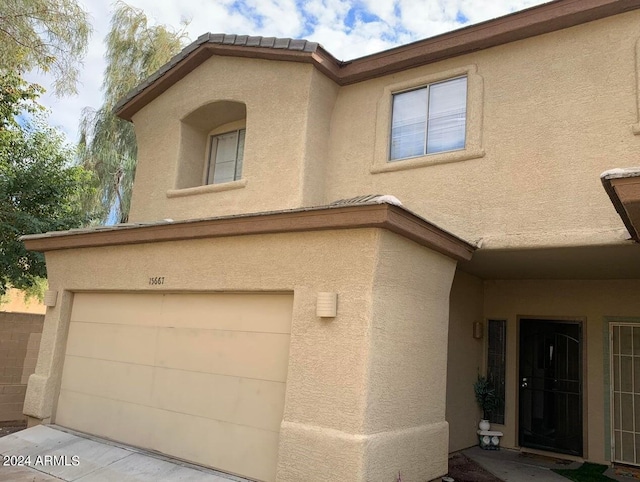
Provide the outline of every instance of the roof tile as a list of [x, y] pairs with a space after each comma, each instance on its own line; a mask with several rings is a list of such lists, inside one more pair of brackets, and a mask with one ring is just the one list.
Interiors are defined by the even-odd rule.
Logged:
[[237, 35], [236, 38], [235, 45], [238, 45], [245, 46], [249, 37], [248, 35]]
[[291, 39], [288, 48], [291, 50], [297, 50], [304, 51], [307, 43], [308, 43], [306, 40], [302, 39]]
[[261, 47], [271, 48], [273, 47], [276, 40], [276, 38], [274, 37], [261, 37], [260, 46]]
[[223, 40], [221, 43], [227, 45], [234, 45], [236, 40], [237, 35], [231, 34], [227, 34], [229, 35], [224, 35]]
[[248, 47], [256, 47], [260, 46], [261, 41], [263, 37], [257, 36], [249, 36], [247, 40], [246, 45]]
[[287, 38], [276, 38], [275, 42], [273, 47], [279, 49], [288, 49], [291, 39]]

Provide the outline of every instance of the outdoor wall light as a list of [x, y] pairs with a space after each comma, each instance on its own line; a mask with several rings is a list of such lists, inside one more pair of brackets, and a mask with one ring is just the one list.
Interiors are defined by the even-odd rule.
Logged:
[[336, 317], [337, 313], [337, 293], [333, 292], [319, 292], [317, 295], [316, 316], [324, 318], [332, 318]]
[[482, 322], [474, 322], [473, 325], [473, 338], [478, 339], [482, 339], [484, 331]]
[[55, 307], [57, 302], [57, 291], [51, 290], [46, 290], [44, 296], [44, 305], [48, 307]]

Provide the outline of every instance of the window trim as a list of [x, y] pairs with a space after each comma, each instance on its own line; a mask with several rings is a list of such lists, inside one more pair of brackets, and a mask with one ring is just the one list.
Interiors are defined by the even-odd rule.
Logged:
[[175, 198], [201, 194], [226, 191], [243, 188], [247, 185], [247, 179], [244, 178], [236, 181], [218, 184], [213, 184], [177, 189], [171, 189], [166, 192], [167, 198]]
[[[385, 86], [377, 107], [376, 135], [375, 140], [373, 162], [370, 169], [370, 173], [390, 172], [427, 166], [462, 161], [484, 157], [485, 152], [482, 146], [483, 96], [483, 79], [477, 72], [477, 65], [468, 65], [462, 67], [415, 78]], [[390, 160], [392, 108], [394, 94], [412, 91], [434, 84], [467, 76], [467, 107], [465, 133], [465, 147], [461, 149], [440, 152], [402, 159]]]
[[[208, 134], [208, 138], [206, 154], [204, 166], [203, 179], [202, 185], [205, 186], [217, 185], [217, 186], [231, 183], [241, 181], [243, 178], [242, 172], [240, 172], [240, 177], [236, 178], [237, 173], [238, 155], [238, 148], [241, 130], [245, 132], [245, 145], [246, 143], [246, 128], [245, 126], [222, 132], [216, 132], [220, 129], [213, 131]], [[234, 169], [234, 180], [223, 182], [209, 182], [209, 178], [213, 168], [213, 175], [215, 179], [215, 170], [216, 162], [215, 155], [217, 152], [217, 139], [218, 137], [235, 133], [236, 135], [236, 148], [235, 146], [236, 154]], [[244, 145], [243, 147], [243, 169], [244, 167]], [[214, 152], [214, 141], [216, 143], [215, 154]]]

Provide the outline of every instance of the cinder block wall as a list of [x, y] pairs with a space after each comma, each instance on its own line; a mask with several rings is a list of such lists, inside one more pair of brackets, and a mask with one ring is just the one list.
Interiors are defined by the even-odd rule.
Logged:
[[19, 420], [24, 420], [23, 408], [28, 378], [35, 370], [39, 349], [44, 319], [44, 315], [22, 313], [0, 312], [0, 422]]

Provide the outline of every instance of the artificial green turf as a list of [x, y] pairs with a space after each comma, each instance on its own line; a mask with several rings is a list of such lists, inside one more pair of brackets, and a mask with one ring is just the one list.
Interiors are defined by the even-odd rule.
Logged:
[[576, 482], [597, 482], [610, 481], [615, 480], [602, 474], [609, 468], [605, 465], [602, 465], [589, 463], [585, 463], [579, 468], [574, 470], [566, 469], [553, 469], [553, 471], [564, 477]]

